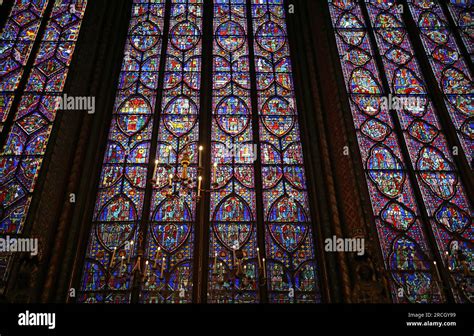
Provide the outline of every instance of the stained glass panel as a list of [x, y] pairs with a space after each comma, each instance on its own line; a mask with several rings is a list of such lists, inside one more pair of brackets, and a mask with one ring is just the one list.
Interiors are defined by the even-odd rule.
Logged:
[[41, 21], [48, 3], [48, 0], [32, 1], [15, 0], [13, 6], [0, 38], [0, 131], [2, 131], [9, 114], [14, 97], [16, 91], [31, 53], [32, 48], [37, 36]]
[[374, 53], [371, 47], [368, 29], [360, 7], [356, 2], [340, 1], [328, 1], [347, 92], [349, 96], [353, 120], [366, 177], [375, 222], [387, 272], [389, 276], [392, 294], [394, 302], [443, 302], [439, 288], [433, 278], [434, 271], [430, 262], [432, 255], [423, 226], [413, 189], [401, 151], [399, 140], [394, 132], [394, 123], [387, 106], [383, 102], [385, 94], [374, 58]]
[[[171, 0], [170, 24], [164, 76], [164, 82], [158, 138], [154, 179], [155, 183], [152, 194], [150, 214], [151, 222], [148, 227], [145, 251], [145, 256], [154, 267], [150, 268], [141, 290], [140, 301], [150, 303], [188, 303], [192, 301], [193, 279], [194, 242], [197, 198], [196, 191], [198, 153], [201, 74], [202, 34], [202, 21], [203, 5], [201, 0]], [[186, 176], [181, 182], [176, 178]], [[183, 163], [187, 166], [185, 171]]]
[[444, 95], [445, 104], [454, 125], [458, 133], [459, 139], [463, 147], [467, 160], [474, 170], [474, 88], [471, 73], [459, 49], [451, 29], [439, 3], [435, 1], [410, 0], [408, 4], [413, 18], [418, 25], [423, 45], [438, 84]]
[[128, 303], [131, 299], [131, 288], [134, 274], [141, 274], [134, 271], [143, 266], [142, 260], [138, 257], [137, 248], [140, 244], [138, 232], [143, 215], [143, 209], [152, 135], [162, 41], [165, 6], [163, 0], [134, 0], [117, 92], [114, 109], [105, 152], [93, 217], [93, 224], [88, 243], [78, 302], [97, 303]]
[[250, 81], [247, 28], [247, 10], [245, 0], [215, 0], [214, 4], [213, 37], [213, 71], [212, 140], [211, 157], [213, 167], [212, 174], [213, 192], [211, 192], [210, 231], [208, 303], [249, 303], [257, 301], [258, 276], [256, 214], [253, 148], [252, 117], [250, 91]]
[[[46, 31], [42, 38], [37, 55], [26, 85], [25, 91], [21, 98], [19, 106], [14, 117], [13, 124], [7, 135], [6, 143], [0, 154], [0, 234], [16, 235], [22, 233], [25, 222], [48, 142], [58, 108], [57, 99], [64, 87], [87, 2], [86, 0], [56, 0], [46, 27]], [[23, 12], [24, 16], [31, 12], [32, 7], [28, 11]], [[57, 34], [48, 34], [53, 29]], [[30, 29], [37, 29], [34, 23]], [[70, 31], [75, 33], [65, 34]]]
[[285, 10], [282, 0], [251, 0], [254, 41], [259, 123], [259, 133], [262, 170], [265, 235], [265, 250], [266, 262], [264, 266], [267, 282], [269, 302], [276, 303], [284, 303], [321, 302], [318, 279], [319, 270], [315, 258], [313, 227], [309, 207], [304, 166], [290, 57], [290, 50], [286, 31]]
[[448, 7], [451, 15], [455, 23], [460, 36], [467, 50], [470, 55], [471, 60], [474, 62], [474, 4], [469, 0], [461, 1], [463, 0], [449, 0], [448, 3]]
[[[396, 111], [401, 124], [403, 134], [413, 168], [416, 173], [418, 184], [436, 241], [438, 249], [444, 261], [443, 267], [448, 268], [450, 274], [459, 286], [451, 289], [457, 301], [465, 302], [474, 290], [474, 285], [459, 262], [458, 254], [462, 254], [468, 268], [474, 269], [474, 251], [473, 240], [472, 207], [466, 195], [463, 184], [452, 158], [451, 152], [438, 119], [436, 108], [427, 93], [426, 85], [407, 33], [396, 5], [388, 2], [383, 3], [365, 2], [372, 26], [375, 32], [378, 51], [383, 61], [384, 68], [390, 87], [390, 93], [398, 97], [411, 99], [415, 104], [405, 105]], [[448, 90], [459, 88], [459, 83], [454, 81], [447, 86]], [[434, 16], [430, 15], [426, 20], [433, 20]], [[434, 31], [435, 36], [440, 31]], [[429, 1], [424, 1], [427, 6]]]

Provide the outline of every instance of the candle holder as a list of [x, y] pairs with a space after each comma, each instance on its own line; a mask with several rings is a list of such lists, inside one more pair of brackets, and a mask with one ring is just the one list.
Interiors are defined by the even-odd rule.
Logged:
[[[167, 183], [161, 187], [167, 187], [166, 198], [182, 197], [189, 195], [190, 191], [195, 190], [196, 192], [196, 199], [198, 202], [202, 199], [201, 193], [209, 193], [213, 190], [208, 190], [202, 188], [203, 175], [204, 169], [202, 165], [202, 158], [203, 146], [199, 146], [198, 151], [198, 157], [197, 178], [194, 178], [189, 175], [189, 169], [191, 162], [192, 153], [190, 151], [190, 146], [185, 147], [178, 163], [177, 162], [178, 168], [174, 171], [175, 166], [169, 162], [170, 154], [172, 147], [168, 145], [167, 150], [168, 156], [167, 163], [162, 164], [167, 176]], [[158, 187], [162, 184], [159, 181], [158, 170], [159, 160], [155, 160], [155, 165], [151, 182]], [[211, 185], [212, 189], [217, 188], [218, 184], [214, 181]], [[215, 176], [217, 165], [215, 163], [212, 168]]]
[[[146, 260], [144, 263], [145, 265], [142, 272], [140, 268], [140, 270], [135, 270], [135, 272], [139, 272], [138, 276], [140, 276], [142, 283], [147, 284], [148, 282], [155, 283], [157, 279], [160, 281], [161, 285], [158, 291], [160, 294], [163, 290], [163, 287], [166, 287], [166, 284], [169, 280], [169, 276], [164, 270], [163, 257], [163, 259], [160, 259], [160, 263], [156, 262], [156, 259], [153, 261]], [[159, 275], [156, 275], [158, 271]]]
[[[252, 267], [252, 264], [246, 263], [243, 248], [237, 248], [232, 250], [233, 255], [232, 262], [232, 268], [226, 269], [222, 262], [217, 263], [217, 255], [215, 256], [213, 270], [211, 274], [213, 279], [213, 286], [211, 286], [208, 296], [215, 302], [226, 302], [231, 297], [231, 293], [242, 293], [247, 290], [255, 290], [257, 286], [261, 286], [261, 280], [259, 281], [252, 275], [256, 271], [247, 272], [247, 267]], [[262, 267], [257, 267], [258, 274], [263, 274]], [[263, 284], [265, 284], [265, 280], [263, 280]], [[240, 283], [239, 287], [236, 283]]]
[[266, 273], [261, 265], [259, 268], [258, 266], [258, 283], [259, 287], [265, 287], [267, 283], [267, 278]]
[[[218, 179], [218, 162], [214, 162], [211, 167], [209, 174], [205, 174], [202, 162], [202, 154], [204, 150], [203, 146], [198, 147], [198, 153], [192, 153], [192, 146], [186, 145], [179, 154], [177, 162], [170, 163], [171, 153], [174, 147], [167, 145], [166, 152], [165, 163], [156, 160], [152, 179], [152, 183], [164, 191], [163, 195], [169, 198], [184, 197], [194, 191], [193, 196], [198, 204], [206, 193], [215, 192], [219, 186]], [[215, 284], [221, 289], [214, 289], [214, 295], [218, 291], [223, 293], [229, 291], [238, 281], [241, 285], [235, 291], [241, 291], [250, 286], [254, 288], [265, 286], [267, 281], [264, 258], [262, 267], [259, 253], [257, 257], [258, 263], [257, 271], [252, 270], [253, 276], [247, 272], [245, 263], [244, 252], [241, 248], [235, 248], [233, 251], [232, 269], [225, 270], [223, 264], [219, 267], [215, 267], [211, 274], [216, 279]], [[198, 165], [193, 169], [197, 169], [197, 176], [193, 176], [189, 172], [195, 154], [198, 154]], [[160, 272], [155, 272], [161, 282], [167, 282], [169, 276], [162, 271]], [[208, 189], [204, 189], [202, 183], [206, 176], [212, 180]], [[155, 271], [158, 271], [158, 267], [164, 262], [159, 263], [155, 260], [151, 265]], [[188, 138], [184, 138], [184, 143], [188, 143]], [[160, 173], [158, 174], [158, 165], [160, 165]], [[257, 272], [258, 280], [254, 277]], [[161, 183], [157, 180], [162, 177]]]
[[[202, 182], [204, 178], [204, 169], [202, 165], [202, 153], [205, 147], [201, 146], [198, 147], [198, 155], [197, 178], [190, 177], [188, 171], [191, 164], [191, 159], [194, 155], [190, 150], [190, 146], [185, 147], [182, 153], [176, 168], [176, 164], [170, 164], [170, 154], [173, 149], [171, 145], [166, 147], [167, 158], [167, 162], [161, 164], [162, 169], [164, 169], [167, 176], [162, 178], [168, 182], [163, 185], [159, 180], [158, 167], [160, 164], [159, 160], [155, 160], [155, 165], [151, 182], [156, 186], [162, 188], [167, 188], [164, 195], [168, 198], [182, 197], [189, 195], [190, 191], [195, 190], [196, 192], [196, 201], [200, 202], [204, 193], [209, 193], [216, 190], [219, 185], [216, 181], [212, 182], [209, 189], [202, 188]], [[212, 170], [209, 175], [211, 179], [216, 179], [218, 163], [214, 162], [212, 166]], [[184, 141], [187, 142], [189, 138], [185, 138]], [[164, 174], [162, 170], [160, 174]]]
[[471, 270], [467, 255], [466, 255], [462, 249], [459, 248], [454, 251], [445, 252], [447, 260], [448, 265], [454, 265], [452, 266], [448, 266], [449, 281], [453, 289], [454, 287], [458, 292], [463, 293], [470, 302], [474, 302], [474, 296], [473, 292], [474, 284], [474, 272]]
[[149, 274], [143, 277], [143, 282], [145, 283], [156, 284], [158, 279], [159, 281], [157, 288], [152, 289], [152, 291], [158, 293], [160, 297], [165, 301], [162, 302], [167, 302], [170, 298], [176, 303], [177, 301], [181, 303], [188, 302], [186, 301], [191, 291], [188, 287], [189, 283], [187, 279], [178, 280], [178, 288], [176, 289], [169, 286], [170, 279], [172, 274], [168, 272], [161, 273], [157, 276], [156, 272], [159, 271], [161, 266], [155, 267], [153, 266], [150, 270]]
[[109, 262], [109, 269], [112, 269], [115, 265], [115, 258], [117, 250], [117, 247], [114, 247], [113, 250], [112, 255]]
[[239, 248], [235, 250], [235, 258], [236, 258], [234, 266], [234, 278], [237, 279], [242, 279], [247, 275], [243, 272], [242, 265], [242, 264], [244, 256], [243, 250], [240, 248]]
[[138, 255], [135, 263], [132, 269], [132, 275], [136, 275], [137, 273], [141, 276], [142, 275], [142, 271], [140, 270], [142, 269], [141, 264], [141, 255]]
[[160, 271], [160, 276], [159, 274], [158, 279], [161, 281], [159, 282], [164, 282], [166, 284], [168, 282], [169, 278], [168, 274], [166, 272], [163, 274], [162, 275]]

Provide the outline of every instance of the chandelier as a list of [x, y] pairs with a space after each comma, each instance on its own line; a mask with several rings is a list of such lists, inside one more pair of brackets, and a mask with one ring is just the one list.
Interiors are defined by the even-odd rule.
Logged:
[[[165, 189], [164, 195], [168, 198], [183, 198], [192, 194], [196, 195], [196, 202], [200, 202], [204, 193], [209, 193], [219, 187], [217, 182], [210, 183], [211, 190], [203, 189], [204, 172], [203, 161], [204, 146], [200, 145], [197, 149], [198, 161], [197, 176], [190, 173], [190, 165], [194, 156], [190, 145], [184, 148], [176, 163], [171, 163], [171, 157], [172, 146], [166, 146], [164, 165], [159, 159], [155, 160], [152, 181], [153, 185]], [[257, 248], [257, 266], [247, 261], [242, 247], [237, 243], [232, 246], [232, 260], [230, 265], [225, 265], [217, 259], [216, 253], [210, 261], [211, 276], [216, 278], [216, 286], [210, 289], [209, 295], [214, 300], [220, 300], [225, 297], [229, 289], [233, 288], [237, 291], [265, 286], [267, 277], [266, 272], [266, 263], [265, 258], [261, 258], [259, 248]], [[143, 259], [143, 251], [139, 251], [136, 261], [132, 269], [132, 274], [136, 275], [143, 283], [156, 281], [156, 277], [162, 282], [168, 283], [170, 274], [166, 269], [166, 261], [162, 251], [159, 246], [152, 260]], [[216, 177], [218, 164], [215, 162], [209, 175]], [[162, 286], [160, 290], [165, 297], [169, 292], [168, 286]], [[120, 271], [125, 267], [125, 255], [121, 255]], [[178, 290], [180, 298], [190, 294]], [[182, 288], [186, 288], [188, 284], [183, 284]], [[166, 170], [158, 171], [159, 167]], [[131, 252], [128, 256], [129, 263]], [[166, 176], [166, 181], [162, 180]], [[129, 242], [133, 246], [134, 242]]]

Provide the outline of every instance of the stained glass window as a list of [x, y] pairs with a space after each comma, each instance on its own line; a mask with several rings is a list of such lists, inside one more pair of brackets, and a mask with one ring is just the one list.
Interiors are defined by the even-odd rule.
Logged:
[[296, 102], [295, 97], [290, 57], [290, 50], [286, 31], [285, 10], [282, 0], [254, 0], [251, 2], [254, 42], [258, 114], [259, 118], [259, 135], [261, 155], [265, 236], [266, 273], [269, 302], [275, 303], [302, 302], [320, 302], [318, 278], [318, 269], [315, 258], [313, 227], [309, 208]]
[[419, 28], [422, 41], [426, 54], [429, 60], [437, 81], [441, 90], [445, 96], [445, 104], [454, 125], [458, 133], [460, 141], [466, 154], [466, 158], [474, 169], [474, 89], [472, 79], [472, 75], [459, 49], [454, 36], [440, 5], [435, 1], [418, 1], [409, 1], [409, 7], [412, 15]]
[[[196, 213], [198, 202], [209, 196], [209, 250], [207, 270], [207, 302], [231, 303], [260, 302], [258, 274], [267, 278], [271, 302], [320, 302], [312, 227], [304, 170], [283, 5], [281, 1], [214, 0], [212, 27], [213, 31], [212, 83], [211, 140], [210, 148], [211, 168], [209, 172], [211, 189], [197, 191], [200, 149], [199, 119], [205, 115], [201, 110], [201, 89], [203, 6], [201, 0], [170, 0], [169, 13], [164, 13], [165, 1], [141, 1], [135, 0], [112, 125], [109, 135], [81, 285], [82, 292], [79, 302], [131, 302], [132, 283], [140, 283], [138, 302], [147, 303], [191, 303], [195, 289], [195, 254]], [[265, 232], [257, 232], [255, 174], [262, 174], [264, 192]], [[266, 250], [261, 252], [257, 247], [257, 234], [266, 235]], [[160, 39], [167, 14], [169, 21], [163, 47]], [[260, 148], [254, 144], [254, 129], [260, 129]], [[252, 101], [251, 82], [256, 83], [258, 101]], [[161, 47], [165, 53], [162, 73], [158, 70]], [[262, 172], [255, 172], [255, 159], [262, 162]], [[257, 67], [257, 78], [250, 79], [251, 67]], [[252, 113], [252, 106], [258, 106], [258, 117]], [[154, 105], [160, 106], [160, 112], [155, 118]], [[164, 88], [155, 90], [161, 78]], [[260, 121], [258, 127], [253, 126], [252, 120]], [[249, 34], [248, 22], [254, 23]], [[250, 55], [251, 47], [255, 48], [255, 55]], [[150, 150], [156, 147], [156, 152], [149, 156]], [[262, 158], [257, 157], [258, 148], [262, 153]], [[156, 139], [151, 132], [156, 127]], [[146, 176], [152, 176], [152, 181], [146, 181]], [[153, 128], [153, 119], [159, 124]], [[248, 19], [249, 11], [254, 21]]]
[[[441, 281], [421, 227], [432, 231], [435, 237], [437, 249], [442, 256], [443, 264], [456, 283], [462, 284], [453, 293], [457, 301], [465, 301], [473, 286], [463, 277], [458, 255], [472, 262], [472, 210], [437, 117], [437, 112], [427, 92], [424, 79], [396, 4], [389, 2], [365, 1], [370, 26], [374, 29], [377, 52], [382, 60], [383, 70], [387, 77], [389, 91], [385, 94], [370, 45], [369, 31], [361, 7], [355, 2], [331, 1], [330, 8], [343, 70], [351, 100], [354, 123], [358, 132], [359, 145], [369, 179], [369, 189], [383, 252], [388, 244], [393, 245], [388, 260], [385, 252], [386, 266], [392, 272], [394, 295], [399, 301], [430, 302], [445, 301], [439, 295], [438, 286], [432, 286], [433, 280]], [[432, 38], [424, 41], [426, 47], [442, 36], [447, 40], [450, 32], [444, 26], [424, 25], [422, 37]], [[435, 6], [427, 0], [409, 4], [415, 16], [427, 6], [431, 9]], [[389, 109], [403, 128], [398, 141]], [[399, 148], [403, 139], [407, 149], [409, 162], [405, 164]], [[416, 207], [421, 201], [427, 214], [427, 221], [422, 220]], [[421, 192], [422, 200], [415, 201], [410, 183]], [[414, 169], [416, 181], [409, 181], [406, 169]], [[425, 19], [432, 23], [436, 16], [431, 12], [425, 12]], [[450, 89], [462, 87], [459, 82], [451, 81], [446, 87]], [[384, 150], [389, 156], [381, 156], [381, 144], [391, 144]], [[390, 99], [390, 104], [380, 105], [380, 98]], [[404, 296], [401, 300], [396, 288], [404, 288]], [[392, 106], [394, 96], [399, 107]], [[380, 199], [379, 191], [385, 196], [386, 200]], [[441, 48], [432, 51], [435, 56]], [[444, 52], [443, 59], [449, 56]]]
[[245, 0], [219, 0], [214, 2], [213, 41], [213, 88], [212, 121], [212, 156], [213, 171], [212, 180], [214, 189], [211, 194], [209, 267], [208, 302], [228, 303], [235, 302], [257, 302], [257, 280], [258, 268], [255, 187], [254, 171], [253, 144], [249, 52], [247, 30], [247, 9]]
[[80, 287], [81, 292], [78, 302], [102, 302], [125, 303], [131, 301], [132, 273], [135, 267], [142, 267], [142, 257], [137, 252], [142, 239], [139, 235], [141, 219], [142, 221], [147, 174], [149, 168], [150, 154], [160, 59], [165, 6], [162, 0], [147, 1], [134, 0], [117, 92], [110, 130], [106, 147], [93, 219], [93, 224], [86, 252], [86, 259]]
[[[387, 75], [391, 94], [408, 98], [415, 98], [418, 103], [411, 107], [405, 107], [397, 112], [412, 165], [417, 177], [419, 187], [439, 251], [442, 256], [444, 265], [439, 267], [448, 268], [456, 283], [461, 284], [453, 293], [458, 301], [464, 301], [473, 291], [473, 284], [464, 277], [462, 267], [454, 261], [459, 249], [471, 264], [474, 257], [472, 215], [472, 207], [466, 195], [463, 184], [452, 158], [451, 152], [438, 119], [436, 109], [427, 93], [426, 85], [407, 33], [396, 5], [388, 3], [366, 3], [372, 26], [375, 30], [378, 49], [383, 61], [384, 69]], [[448, 91], [458, 87], [460, 83], [451, 81]]]
[[13, 100], [15, 91], [17, 90], [27, 62], [30, 56], [32, 48], [38, 32], [42, 18], [48, 3], [48, 0], [43, 0], [34, 2], [30, 1], [16, 0], [13, 5], [11, 12], [0, 37], [0, 66], [1, 70], [0, 77], [0, 131], [2, 131], [9, 114]]
[[358, 3], [345, 1], [330, 1], [329, 5], [347, 91], [350, 101], [351, 110], [372, 204], [373, 213], [386, 268], [388, 272], [394, 300], [400, 302], [438, 302], [442, 300], [439, 290], [434, 283], [432, 266], [429, 261], [432, 257], [415, 198], [412, 183], [408, 177], [407, 166], [403, 159], [399, 141], [394, 131], [394, 123], [387, 106], [382, 105], [382, 99], [385, 94], [374, 58], [374, 53], [371, 47], [368, 29]]
[[[155, 187], [153, 188], [150, 215], [151, 222], [149, 226], [145, 252], [148, 260], [156, 267], [151, 268], [143, 285], [140, 298], [141, 302], [178, 303], [186, 303], [192, 301], [194, 245], [197, 197], [196, 190], [198, 155], [201, 72], [202, 37], [202, 18], [203, 6], [201, 0], [171, 0], [171, 6], [169, 36], [167, 47], [160, 121], [158, 137]], [[178, 176], [183, 177], [183, 173], [188, 179], [177, 183], [169, 183]], [[187, 165], [185, 174], [183, 162]]]
[[[69, 67], [74, 51], [87, 1], [83, 0], [56, 0], [42, 38], [36, 58], [14, 118], [12, 127], [8, 131], [6, 143], [0, 154], [0, 234], [22, 234], [24, 224], [40, 170], [57, 111], [57, 97], [61, 94], [65, 84]], [[28, 10], [22, 15], [34, 17], [32, 7]], [[31, 32], [37, 29], [33, 23]], [[42, 2], [37, 2], [37, 6]]]
[[458, 31], [465, 46], [467, 50], [470, 55], [472, 61], [474, 62], [474, 4], [468, 0], [464, 1], [458, 0], [450, 0], [448, 3], [449, 10], [452, 17], [456, 25]]

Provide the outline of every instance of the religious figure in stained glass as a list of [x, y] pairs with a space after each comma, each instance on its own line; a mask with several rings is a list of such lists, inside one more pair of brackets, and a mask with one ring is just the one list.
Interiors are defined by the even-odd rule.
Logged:
[[[267, 283], [269, 302], [296, 303], [321, 301], [318, 280], [318, 270], [315, 259], [314, 236], [308, 202], [303, 159], [291, 69], [290, 52], [286, 31], [285, 12], [282, 0], [255, 1], [251, 2], [254, 43], [259, 123], [259, 134], [263, 181], [272, 181], [271, 185], [264, 182], [263, 198], [265, 233], [265, 254], [267, 258]], [[281, 279], [282, 283], [278, 283], [274, 279]], [[293, 293], [290, 297], [286, 291]]]

